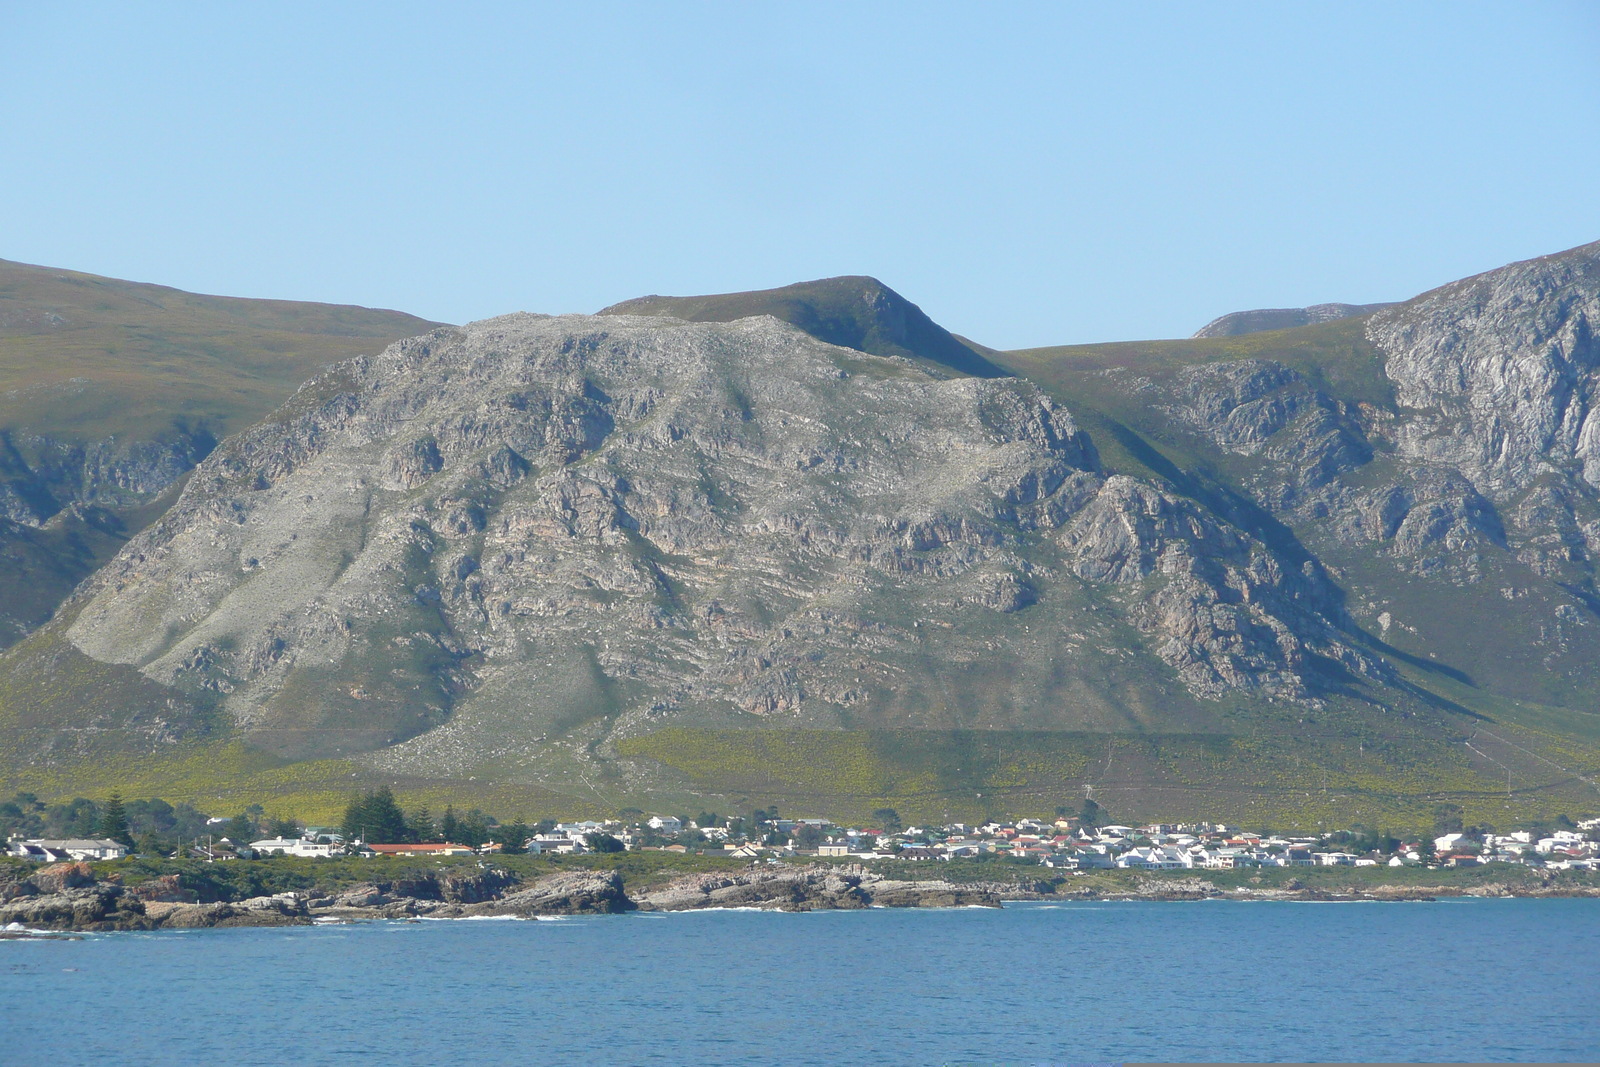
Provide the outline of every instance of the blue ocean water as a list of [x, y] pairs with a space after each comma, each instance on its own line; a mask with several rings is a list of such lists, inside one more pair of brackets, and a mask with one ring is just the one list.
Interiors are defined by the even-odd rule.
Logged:
[[1334, 904], [1213, 902], [1022, 904], [986, 909], [779, 914], [737, 911], [518, 921], [388, 922], [303, 928], [92, 935], [81, 941], [0, 941], [0, 1062], [7, 1064], [436, 1064], [442, 1062], [568, 1064], [1019, 1064], [1143, 1060], [1600, 1060], [1600, 901], [1557, 899]]

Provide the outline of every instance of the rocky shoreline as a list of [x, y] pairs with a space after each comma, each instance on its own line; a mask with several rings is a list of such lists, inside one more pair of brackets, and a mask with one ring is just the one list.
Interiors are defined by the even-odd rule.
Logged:
[[500, 917], [516, 918], [745, 908], [792, 912], [876, 908], [1000, 907], [1004, 901], [1201, 901], [1427, 901], [1445, 897], [1600, 897], [1600, 886], [1486, 883], [1462, 887], [1381, 885], [1345, 890], [1306, 886], [1296, 878], [1278, 886], [1221, 887], [1203, 877], [1149, 878], [1118, 888], [1048, 881], [999, 881], [903, 880], [884, 877], [864, 867], [820, 864], [687, 874], [632, 892], [617, 870], [570, 870], [524, 879], [496, 866], [427, 872], [330, 890], [314, 889], [204, 903], [173, 874], [125, 887], [116, 875], [99, 879], [87, 863], [52, 865], [0, 884], [0, 937], [26, 937], [66, 932], [290, 926], [323, 922]]
[[383, 919], [559, 916], [740, 907], [795, 911], [898, 907], [1001, 906], [1001, 887], [965, 885], [940, 880], [906, 881], [883, 878], [864, 870], [827, 866], [758, 868], [747, 871], [690, 874], [630, 895], [619, 871], [563, 871], [525, 880], [497, 867], [369, 882], [335, 891], [311, 890], [280, 893], [231, 901], [201, 902], [171, 874], [130, 887], [113, 878], [97, 879], [88, 864], [57, 864], [0, 887], [0, 927], [13, 927], [12, 932], [138, 930], [276, 926]]

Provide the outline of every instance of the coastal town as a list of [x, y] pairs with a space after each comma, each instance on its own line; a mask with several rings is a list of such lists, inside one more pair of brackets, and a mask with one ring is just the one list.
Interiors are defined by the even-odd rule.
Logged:
[[[475, 811], [460, 819], [450, 809], [437, 825], [424, 808], [403, 814], [390, 798], [369, 794], [365, 801], [387, 803], [394, 809], [389, 833], [365, 833], [355, 803], [343, 827], [301, 825], [292, 820], [204, 817], [187, 842], [162, 842], [149, 832], [136, 841], [120, 804], [97, 824], [98, 834], [55, 838], [11, 832], [7, 854], [36, 862], [111, 861], [135, 853], [169, 855], [212, 861], [274, 857], [506, 855], [654, 851], [751, 860], [801, 858], [863, 862], [890, 859], [903, 861], [1002, 860], [1068, 872], [1102, 869], [1205, 870], [1323, 866], [1461, 868], [1500, 863], [1551, 870], [1600, 871], [1600, 818], [1554, 820], [1552, 824], [1503, 832], [1460, 826], [1447, 809], [1438, 821], [1441, 833], [1400, 836], [1358, 828], [1314, 835], [1263, 831], [1210, 822], [1121, 825], [1102, 820], [1092, 802], [1074, 814], [928, 826], [902, 825], [894, 809], [878, 809], [873, 826], [844, 826], [820, 817], [787, 818], [763, 809], [741, 817], [666, 815], [631, 811], [609, 820], [501, 824]], [[0, 817], [18, 804], [0, 805]]]

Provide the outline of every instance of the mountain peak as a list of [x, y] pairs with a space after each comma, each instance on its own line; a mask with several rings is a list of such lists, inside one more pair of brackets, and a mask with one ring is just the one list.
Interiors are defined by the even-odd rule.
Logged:
[[928, 369], [976, 377], [1004, 377], [1007, 373], [929, 318], [918, 306], [871, 276], [842, 276], [803, 282], [768, 290], [685, 297], [647, 296], [616, 303], [598, 313], [604, 315], [668, 316], [695, 322], [725, 322], [758, 315], [770, 315], [791, 324], [822, 341], [875, 355], [908, 357]]

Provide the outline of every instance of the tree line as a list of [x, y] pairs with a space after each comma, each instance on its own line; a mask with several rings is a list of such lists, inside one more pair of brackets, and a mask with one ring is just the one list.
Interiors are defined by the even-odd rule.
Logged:
[[440, 842], [460, 844], [478, 848], [492, 841], [500, 844], [503, 855], [524, 852], [526, 841], [537, 833], [547, 832], [555, 826], [554, 820], [547, 819], [531, 825], [521, 820], [504, 824], [475, 807], [459, 816], [449, 804], [436, 820], [426, 805], [419, 805], [408, 811], [401, 808], [389, 787], [381, 787], [351, 799], [344, 814], [340, 830], [347, 841], [360, 840], [369, 844], [392, 844]]

